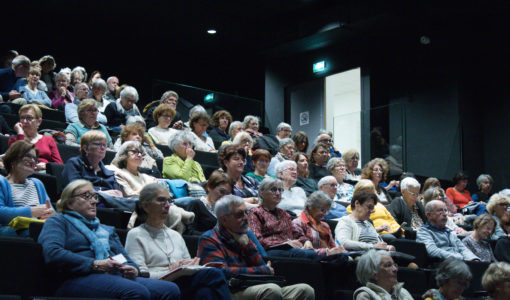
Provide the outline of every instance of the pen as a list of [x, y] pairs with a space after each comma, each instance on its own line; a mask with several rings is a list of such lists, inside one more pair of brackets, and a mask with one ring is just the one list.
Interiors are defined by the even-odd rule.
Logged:
[[335, 239], [335, 243], [336, 242], [338, 246], [342, 246], [342, 245], [338, 239]]

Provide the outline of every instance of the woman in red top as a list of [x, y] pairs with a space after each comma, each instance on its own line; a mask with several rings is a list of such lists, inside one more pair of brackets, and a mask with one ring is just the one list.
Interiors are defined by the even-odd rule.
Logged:
[[451, 187], [446, 190], [446, 194], [449, 199], [457, 206], [461, 209], [465, 206], [473, 202], [470, 193], [466, 188], [468, 181], [468, 176], [463, 171], [459, 171], [453, 178], [454, 187]]
[[16, 131], [17, 135], [9, 139], [8, 144], [9, 146], [17, 140], [24, 140], [35, 145], [39, 152], [39, 163], [36, 165], [38, 170], [46, 170], [46, 163], [53, 162], [63, 164], [62, 160], [55, 142], [53, 138], [49, 136], [44, 136], [38, 133], [38, 129], [42, 121], [42, 113], [39, 107], [34, 104], [28, 104], [21, 107], [19, 111], [20, 122], [15, 124], [14, 129]]

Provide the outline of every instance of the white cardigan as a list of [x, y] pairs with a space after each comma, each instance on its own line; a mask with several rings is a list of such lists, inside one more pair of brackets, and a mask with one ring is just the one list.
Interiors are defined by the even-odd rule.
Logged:
[[[367, 250], [373, 248], [373, 244], [358, 241], [361, 231], [355, 221], [350, 214], [339, 219], [335, 229], [335, 236], [336, 240], [340, 242], [342, 246], [348, 250]], [[368, 223], [370, 221], [363, 221]], [[369, 224], [373, 227], [371, 223]]]

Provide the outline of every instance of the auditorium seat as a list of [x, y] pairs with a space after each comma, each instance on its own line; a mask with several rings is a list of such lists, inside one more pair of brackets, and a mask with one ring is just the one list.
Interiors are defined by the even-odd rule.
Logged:
[[155, 145], [162, 153], [164, 157], [172, 156], [173, 152], [167, 145], [155, 144]]
[[429, 286], [428, 281], [428, 277], [426, 271], [420, 269], [416, 269], [404, 267], [399, 267], [398, 271], [397, 276], [399, 282], [404, 282], [404, 288], [410, 292], [415, 299], [420, 299], [421, 295], [426, 291], [427, 291]]
[[466, 261], [466, 263], [470, 269], [473, 277], [468, 288], [467, 287], [462, 296], [467, 297], [473, 297], [483, 292], [484, 290], [483, 285], [482, 287], [481, 280], [483, 275], [489, 266], [490, 264], [486, 262], [474, 261]]
[[47, 173], [56, 177], [56, 187], [58, 195], [60, 195], [64, 187], [62, 177], [62, 173], [64, 169], [64, 165], [63, 164], [51, 163], [47, 163], [46, 168]]
[[183, 238], [186, 244], [186, 246], [188, 250], [191, 257], [195, 257], [197, 254], [198, 248], [198, 244], [200, 236], [190, 235], [183, 235]]
[[213, 171], [217, 170], [219, 168], [218, 157], [217, 153], [213, 152], [195, 151], [195, 155], [194, 160], [198, 162], [201, 166], [203, 170], [205, 177], [207, 178], [211, 175]]
[[43, 184], [49, 197], [52, 202], [56, 202], [60, 197], [60, 191], [58, 190], [57, 183], [57, 178], [54, 176], [49, 174], [39, 173], [37, 172], [29, 176], [30, 177], [39, 179]]
[[58, 149], [62, 160], [64, 163], [69, 159], [75, 156], [77, 156], [81, 154], [80, 152], [80, 148], [76, 146], [72, 146], [63, 144], [57, 144]]
[[424, 243], [419, 243], [413, 240], [403, 239], [397, 239], [389, 243], [396, 247], [397, 251], [411, 255], [416, 258], [414, 262], [420, 267], [423, 268], [427, 267], [433, 260], [429, 258]]
[[8, 148], [8, 141], [10, 137], [6, 136], [0, 135], [0, 153], [2, 153], [2, 154], [6, 152]]

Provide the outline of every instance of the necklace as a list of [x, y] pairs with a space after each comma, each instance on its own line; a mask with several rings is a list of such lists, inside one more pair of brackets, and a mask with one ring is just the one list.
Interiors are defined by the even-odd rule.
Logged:
[[158, 230], [162, 230], [164, 235], [164, 248], [161, 247], [156, 238], [157, 238], [158, 232], [151, 232], [150, 228], [146, 227], [149, 225], [143, 224], [143, 228], [148, 232], [157, 248], [161, 250], [161, 251], [166, 257], [168, 261], [169, 266], [172, 265], [172, 255], [174, 251], [175, 248], [173, 243], [170, 237], [164, 228], [160, 229], [156, 229]]

